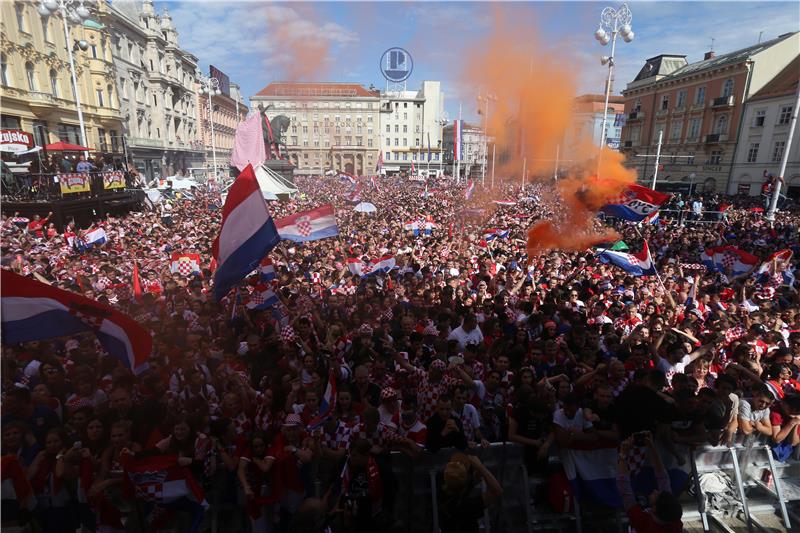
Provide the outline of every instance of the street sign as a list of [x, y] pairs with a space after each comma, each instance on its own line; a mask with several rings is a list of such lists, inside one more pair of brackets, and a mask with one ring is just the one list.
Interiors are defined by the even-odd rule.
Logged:
[[395, 47], [387, 50], [383, 53], [380, 63], [380, 68], [383, 75], [389, 82], [399, 83], [408, 79], [413, 71], [413, 60], [410, 54], [403, 48]]

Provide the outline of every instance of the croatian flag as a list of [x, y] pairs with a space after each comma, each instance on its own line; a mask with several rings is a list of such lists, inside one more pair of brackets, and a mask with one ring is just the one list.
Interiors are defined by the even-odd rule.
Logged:
[[308, 430], [312, 431], [320, 427], [331, 415], [335, 409], [337, 401], [337, 394], [336, 379], [334, 370], [332, 368], [329, 372], [329, 380], [320, 404], [318, 415], [311, 420], [308, 425]]
[[380, 173], [381, 170], [383, 166], [383, 153], [381, 150], [379, 153], [379, 157], [376, 166], [376, 172]]
[[417, 221], [409, 221], [411, 222], [406, 222], [404, 225], [404, 229], [407, 231], [413, 231], [414, 236], [418, 236], [420, 231], [419, 224]]
[[357, 182], [356, 178], [352, 175], [348, 173], [344, 172], [340, 172], [338, 176], [337, 177], [342, 180], [344, 181], [348, 181], [352, 186], [355, 186]]
[[262, 259], [278, 244], [280, 238], [258, 184], [252, 165], [248, 165], [237, 178], [229, 190], [223, 209], [222, 224], [219, 235], [212, 244], [213, 255], [218, 265], [214, 279], [214, 297], [219, 301], [238, 283], [257, 267]]
[[146, 363], [152, 348], [152, 339], [150, 333], [128, 316], [88, 298], [14, 273], [7, 270], [2, 270], [2, 331], [5, 342], [10, 344], [47, 339], [87, 332], [93, 332], [108, 353], [122, 362], [126, 367], [138, 373], [147, 369]]
[[260, 269], [260, 277], [261, 281], [266, 282], [271, 281], [276, 278], [276, 272], [272, 261], [268, 256], [261, 261], [259, 271]]
[[171, 256], [170, 271], [174, 274], [179, 274], [183, 276], [188, 276], [192, 274], [201, 272], [200, 262], [201, 262], [199, 254], [189, 254], [173, 253]]
[[475, 189], [475, 185], [474, 181], [470, 179], [467, 184], [467, 187], [465, 191], [465, 200], [470, 200], [473, 195]]
[[361, 183], [357, 183], [349, 197], [349, 201], [353, 202], [358, 203], [361, 201]]
[[133, 458], [124, 465], [123, 492], [128, 497], [157, 506], [147, 518], [149, 529], [156, 530], [159, 526], [158, 522], [165, 518], [164, 513], [156, 508], [190, 511], [192, 520], [187, 531], [194, 532], [199, 530], [205, 510], [208, 506], [201, 486], [194, 478], [189, 468], [179, 465], [177, 455], [157, 455], [153, 456]]
[[495, 228], [491, 228], [483, 231], [483, 239], [488, 242], [498, 238], [502, 239], [506, 239], [509, 235], [509, 230], [503, 230]]
[[276, 220], [275, 224], [281, 239], [297, 242], [307, 242], [336, 236], [339, 234], [333, 207], [331, 204], [326, 204], [313, 210], [302, 212]]
[[731, 273], [735, 277], [746, 273], [758, 265], [759, 261], [758, 257], [743, 251], [733, 246], [728, 245], [708, 248], [701, 253], [701, 261], [711, 272], [721, 272], [725, 274]]
[[254, 292], [250, 294], [246, 301], [245, 306], [249, 309], [261, 310], [269, 308], [278, 303], [279, 299], [268, 283], [261, 283], [256, 286]]
[[454, 129], [453, 127], [454, 137], [453, 141], [454, 143], [454, 160], [459, 162], [462, 158], [462, 136], [463, 120], [455, 120], [454, 123]]
[[97, 228], [87, 232], [80, 238], [75, 239], [74, 242], [78, 249], [78, 251], [82, 253], [91, 248], [106, 243], [107, 239], [107, 234], [103, 228]]
[[641, 221], [648, 215], [654, 211], [658, 210], [660, 206], [670, 198], [670, 196], [636, 184], [631, 184], [619, 197], [609, 200], [609, 203], [601, 208], [601, 211], [607, 215], [626, 220], [637, 222]]
[[[781, 273], [783, 284], [793, 287], [795, 280], [794, 270], [789, 263], [793, 254], [792, 250], [788, 249], [784, 249], [770, 255], [759, 268], [756, 273], [761, 283], [765, 283], [774, 272], [774, 274]], [[773, 273], [773, 263], [775, 266], [775, 270]]]
[[660, 222], [660, 212], [657, 210], [652, 212], [648, 215], [642, 220], [642, 224], [647, 225], [658, 225]]
[[371, 176], [370, 179], [370, 181], [373, 186], [376, 190], [377, 192], [381, 192], [380, 189], [376, 176]]
[[610, 250], [603, 250], [598, 255], [599, 259], [604, 263], [610, 263], [622, 269], [626, 272], [634, 276], [653, 275], [657, 272], [651, 257], [648, 246], [645, 240], [642, 251], [636, 254], [631, 254], [623, 252]]
[[385, 273], [390, 271], [396, 267], [396, 259], [391, 255], [387, 255], [365, 262], [358, 258], [347, 258], [347, 265], [348, 269], [352, 274], [364, 277], [379, 273]]
[[430, 216], [428, 216], [426, 221], [424, 224], [424, 233], [427, 237], [428, 236], [432, 235], [433, 229], [436, 228], [436, 224], [432, 221]]

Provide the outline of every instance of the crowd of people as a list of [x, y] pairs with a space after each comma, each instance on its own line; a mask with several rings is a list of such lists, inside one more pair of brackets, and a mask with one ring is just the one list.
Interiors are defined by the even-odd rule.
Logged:
[[[218, 191], [197, 191], [192, 200], [174, 201], [168, 217], [159, 209], [100, 219], [108, 242], [79, 252], [68, 241], [82, 231], [71, 226], [50, 232], [3, 217], [2, 266], [119, 309], [151, 332], [154, 344], [145, 372], [137, 373], [106, 353], [92, 334], [2, 346], [2, 474], [17, 490], [14, 499], [3, 496], [3, 528], [36, 524], [44, 531], [124, 531], [137, 516], [145, 522], [186, 519], [187, 512], [165, 513], [137, 492], [130, 498], [127, 472], [133, 462], [162, 456], [190, 475], [219, 514], [222, 531], [376, 531], [391, 528], [398, 487], [391, 466], [399, 453], [417, 461], [424, 453], [457, 450], [442, 468], [438, 510], [443, 531], [476, 531], [484, 509], [504, 497], [502, 487], [478, 458], [496, 442], [521, 445], [529, 475], [549, 475], [560, 452], [573, 448], [608, 446], [620, 450], [620, 494], [637, 531], [680, 531], [681, 509], [668, 489], [653, 495], [649, 511], [635, 503], [627, 476], [630, 450], [647, 450], [663, 490], [662, 463], [683, 465], [696, 446], [768, 443], [779, 461], [797, 460], [800, 441], [800, 308], [792, 270], [800, 213], [781, 211], [773, 224], [731, 199], [724, 219], [695, 221], [663, 218], [657, 226], [605, 220], [632, 251], [648, 242], [659, 276], [634, 276], [600, 260], [596, 250], [527, 252], [526, 229], [562, 208], [556, 190], [548, 183], [480, 190], [467, 202], [464, 187], [447, 180], [423, 185], [401, 179], [364, 180], [358, 193], [378, 208], [371, 214], [353, 212], [351, 185], [337, 178], [296, 178], [300, 196], [268, 205], [274, 219], [331, 202], [335, 207], [339, 236], [301, 244], [284, 240], [269, 254], [277, 274], [272, 282], [280, 302], [267, 309], [253, 309], [251, 294], [261, 281], [257, 272], [219, 303], [213, 299], [212, 243], [219, 230], [221, 203]], [[766, 266], [740, 275], [704, 267], [700, 252], [723, 243], [760, 257]], [[393, 270], [363, 277], [348, 270], [348, 258], [374, 259], [392, 255]], [[169, 259], [174, 252], [200, 255], [200, 273], [172, 272]], [[134, 266], [141, 272], [143, 295], [135, 298], [132, 280]], [[201, 530], [209, 526], [208, 513], [183, 528]], [[329, 383], [335, 384], [335, 407], [330, 411]]]

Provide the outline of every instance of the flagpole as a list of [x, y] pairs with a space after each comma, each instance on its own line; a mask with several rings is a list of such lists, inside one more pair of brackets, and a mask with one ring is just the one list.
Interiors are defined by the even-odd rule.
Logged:
[[456, 129], [456, 139], [458, 146], [455, 147], [454, 152], [458, 154], [456, 160], [454, 163], [456, 166], [456, 185], [460, 184], [460, 165], [462, 153], [463, 137], [462, 109], [462, 104], [459, 102], [459, 114], [458, 123]]
[[523, 166], [521, 182], [522, 187], [521, 190], [524, 191], [525, 183], [526, 179], [527, 165], [527, 157], [523, 158]]
[[650, 252], [649, 247], [646, 240], [643, 236], [639, 230], [638, 226], [634, 225], [634, 229], [639, 236], [647, 246], [648, 252], [648, 256], [650, 257], [657, 279], [665, 292], [668, 292], [666, 287], [660, 275], [655, 261], [652, 260], [652, 255]]

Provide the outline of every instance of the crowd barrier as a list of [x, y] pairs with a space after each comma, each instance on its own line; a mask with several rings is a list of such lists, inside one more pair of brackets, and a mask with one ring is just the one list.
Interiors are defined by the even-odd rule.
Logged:
[[6, 201], [51, 201], [63, 199], [73, 199], [90, 198], [117, 193], [126, 190], [130, 184], [126, 182], [125, 174], [121, 171], [109, 170], [94, 172], [32, 173], [19, 176], [4, 176], [2, 183], [2, 198]]

